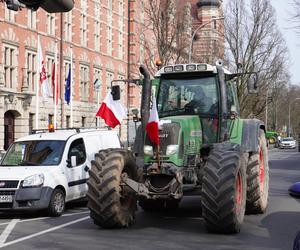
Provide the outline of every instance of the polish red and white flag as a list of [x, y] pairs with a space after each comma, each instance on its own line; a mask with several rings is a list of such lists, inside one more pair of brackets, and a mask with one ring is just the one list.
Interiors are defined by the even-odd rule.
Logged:
[[127, 111], [125, 107], [121, 104], [120, 100], [113, 100], [113, 97], [110, 91], [109, 91], [106, 96], [99, 109], [97, 113], [95, 115], [104, 119], [106, 124], [111, 127], [114, 128], [118, 125], [120, 125], [122, 121], [127, 115]]
[[156, 100], [154, 96], [153, 98], [152, 107], [150, 111], [150, 114], [148, 122], [146, 126], [146, 128], [147, 134], [151, 142], [157, 145], [161, 144], [160, 143], [159, 136], [159, 119], [156, 104]]

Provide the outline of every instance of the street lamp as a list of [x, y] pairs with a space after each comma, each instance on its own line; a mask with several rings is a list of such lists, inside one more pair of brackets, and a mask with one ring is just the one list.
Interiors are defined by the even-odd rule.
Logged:
[[296, 98], [289, 103], [288, 116], [288, 136], [290, 137], [291, 126], [290, 121], [291, 110], [291, 106], [295, 101], [300, 100], [300, 98]]
[[209, 21], [197, 27], [193, 33], [192, 35], [189, 51], [189, 63], [191, 63], [191, 59], [192, 49], [194, 39], [197, 32], [202, 28], [208, 24], [210, 24], [210, 23], [215, 21], [218, 20], [224, 19], [224, 17], [220, 17], [218, 18], [213, 18]]

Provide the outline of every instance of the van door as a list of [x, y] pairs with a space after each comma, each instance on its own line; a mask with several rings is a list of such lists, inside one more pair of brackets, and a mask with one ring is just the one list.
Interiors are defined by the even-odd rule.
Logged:
[[[70, 197], [70, 199], [76, 199], [85, 196], [85, 195], [87, 191], [87, 170], [86, 172], [87, 163], [88, 159], [87, 158], [86, 149], [83, 138], [78, 138], [73, 141], [70, 145], [67, 156], [67, 163], [65, 167], [65, 171], [67, 179]], [[72, 166], [71, 163], [71, 158], [72, 156], [76, 156], [76, 166]]]

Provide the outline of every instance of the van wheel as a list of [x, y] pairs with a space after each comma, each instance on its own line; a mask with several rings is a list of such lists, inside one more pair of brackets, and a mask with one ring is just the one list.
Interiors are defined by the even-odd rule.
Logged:
[[64, 192], [60, 189], [55, 189], [52, 194], [48, 208], [48, 215], [52, 217], [57, 217], [62, 215], [65, 209], [65, 196]]

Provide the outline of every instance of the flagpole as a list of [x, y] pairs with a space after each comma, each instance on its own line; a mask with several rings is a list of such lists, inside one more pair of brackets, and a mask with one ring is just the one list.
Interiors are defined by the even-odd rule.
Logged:
[[38, 129], [39, 117], [39, 91], [40, 69], [40, 59], [41, 61], [40, 54], [40, 37], [38, 34], [38, 40], [37, 59], [37, 66], [36, 83], [36, 121], [35, 128]]
[[[97, 89], [97, 111], [99, 108], [100, 94], [100, 89]], [[99, 125], [100, 121], [100, 118], [98, 117], [96, 117], [97, 124], [97, 128], [101, 127], [100, 126], [100, 123]]]
[[71, 74], [70, 79], [70, 118], [71, 122], [70, 123], [70, 127], [73, 128], [73, 97], [72, 99], [73, 92], [72, 94], [73, 90], [72, 91], [73, 87], [73, 52], [72, 47], [73, 47], [71, 44], [71, 57], [70, 72], [70, 76]]
[[58, 53], [57, 40], [55, 40], [55, 60], [54, 64], [55, 62], [54, 75], [54, 129], [58, 128], [57, 127], [57, 88], [58, 86], [57, 87], [58, 82], [57, 75], [57, 67], [58, 69], [57, 64], [58, 62], [57, 57]]

